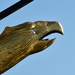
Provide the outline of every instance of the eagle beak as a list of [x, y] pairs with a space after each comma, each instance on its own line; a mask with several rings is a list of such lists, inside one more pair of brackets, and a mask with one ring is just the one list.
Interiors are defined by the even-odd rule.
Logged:
[[31, 54], [36, 53], [42, 51], [48, 47], [53, 44], [56, 38], [50, 39], [51, 40], [47, 39], [43, 39], [44, 37], [50, 34], [55, 33], [59, 33], [63, 35], [64, 33], [62, 25], [58, 22], [53, 22], [55, 21], [51, 22], [47, 22], [47, 26], [46, 24], [47, 29], [47, 33], [39, 40], [35, 43], [33, 49], [35, 50], [31, 52]]
[[49, 34], [54, 33], [59, 33], [63, 35], [64, 33], [63, 27], [62, 26], [59, 22], [53, 21], [51, 22], [47, 22], [47, 30]]
[[[50, 39], [51, 40], [47, 39], [43, 39], [44, 37], [50, 34], [55, 33], [59, 33], [63, 35], [64, 33], [64, 31], [62, 25], [58, 22], [54, 21], [48, 22], [47, 20], [47, 26], [46, 24], [47, 30], [47, 34], [44, 35], [41, 41], [45, 41], [47, 43], [43, 46], [46, 46], [43, 48], [46, 48], [54, 43], [54, 42], [56, 38]], [[42, 43], [42, 45], [43, 45], [43, 44]]]

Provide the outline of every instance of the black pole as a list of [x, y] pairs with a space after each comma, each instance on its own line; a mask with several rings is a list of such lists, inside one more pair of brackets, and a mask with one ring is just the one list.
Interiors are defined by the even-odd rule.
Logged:
[[0, 13], [0, 20], [1, 20], [7, 16], [11, 14], [19, 9], [33, 1], [34, 0], [21, 0], [18, 2], [6, 9], [1, 12]]

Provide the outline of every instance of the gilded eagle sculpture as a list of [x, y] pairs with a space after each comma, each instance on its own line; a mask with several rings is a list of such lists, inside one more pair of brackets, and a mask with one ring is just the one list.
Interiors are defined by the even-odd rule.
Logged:
[[47, 39], [43, 39], [44, 37], [48, 35], [53, 33], [57, 33], [64, 34], [64, 32], [62, 26], [59, 22], [53, 21], [37, 21], [35, 22], [27, 22], [16, 26], [10, 27], [6, 27], [5, 29], [0, 36], [0, 74], [4, 73], [6, 71], [17, 64], [18, 63], [23, 59], [32, 54], [42, 51], [51, 45], [55, 40], [55, 38], [51, 39], [52, 40]]

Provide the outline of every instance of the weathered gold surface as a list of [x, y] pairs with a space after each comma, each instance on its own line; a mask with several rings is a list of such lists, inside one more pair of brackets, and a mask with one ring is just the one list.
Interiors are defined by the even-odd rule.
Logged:
[[11, 27], [6, 27], [2, 34], [0, 36], [0, 74], [1, 74], [9, 69], [15, 65], [23, 59], [29, 55], [36, 53], [41, 51], [49, 46], [54, 42], [55, 38], [51, 40], [46, 40], [48, 39], [43, 40], [43, 36], [44, 37], [49, 34], [56, 32], [58, 32], [62, 34], [63, 34], [63, 30], [60, 24], [59, 23], [54, 21], [55, 22], [40, 21], [36, 21], [38, 22], [35, 22], [31, 23], [33, 22], [28, 22], [21, 24], [17, 26]]

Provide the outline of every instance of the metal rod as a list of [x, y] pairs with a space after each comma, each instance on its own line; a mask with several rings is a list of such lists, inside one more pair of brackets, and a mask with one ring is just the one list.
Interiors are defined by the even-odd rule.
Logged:
[[1, 20], [14, 12], [26, 5], [33, 1], [34, 0], [21, 0], [18, 2], [6, 9], [1, 12], [0, 13], [0, 20]]

